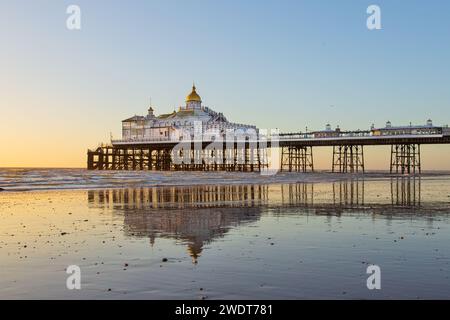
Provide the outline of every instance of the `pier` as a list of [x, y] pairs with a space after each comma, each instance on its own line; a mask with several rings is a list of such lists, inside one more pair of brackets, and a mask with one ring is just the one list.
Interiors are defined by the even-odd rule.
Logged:
[[[327, 138], [320, 138], [308, 137], [302, 134], [288, 133], [290, 134], [280, 134], [279, 144], [283, 155], [281, 165], [281, 171], [293, 171], [302, 172], [313, 171], [313, 147], [333, 147], [333, 152], [331, 159], [331, 171], [341, 173], [356, 173], [365, 171], [364, 160], [364, 148], [375, 146], [391, 146], [391, 159], [389, 169], [391, 173], [411, 174], [420, 173], [422, 169], [421, 162], [421, 154], [420, 149], [421, 145], [440, 144], [450, 144], [450, 132], [444, 128], [445, 129], [434, 134], [414, 134], [392, 135], [375, 136], [367, 132], [345, 132], [338, 136]], [[297, 149], [310, 150], [301, 157], [291, 150]]]
[[[109, 146], [101, 146], [94, 150], [88, 150], [88, 157], [87, 166], [89, 170], [144, 170], [167, 171], [232, 171], [251, 172], [260, 171], [268, 166], [267, 155], [268, 148], [263, 146], [258, 142], [245, 141], [232, 143], [220, 143], [214, 142], [214, 148], [210, 148], [212, 141], [199, 143], [193, 142], [188, 144], [184, 143], [169, 141], [158, 141], [156, 142], [149, 142], [123, 143], [117, 142]], [[182, 161], [178, 162], [174, 161], [175, 156]]]
[[[201, 149], [195, 148], [196, 141], [184, 148], [179, 149], [180, 141], [154, 141], [136, 140], [130, 141], [118, 140], [107, 146], [101, 146], [94, 150], [88, 150], [87, 159], [87, 167], [91, 170], [145, 170], [168, 171], [228, 171], [257, 172], [268, 167], [268, 154], [272, 148], [279, 148], [281, 156], [281, 162], [280, 171], [291, 172], [303, 172], [314, 171], [313, 149], [319, 147], [333, 147], [330, 168], [332, 172], [343, 173], [361, 173], [365, 172], [364, 159], [364, 148], [384, 145], [391, 146], [391, 158], [389, 169], [391, 173], [412, 174], [420, 173], [422, 169], [420, 145], [439, 144], [450, 144], [450, 132], [443, 130], [432, 134], [411, 134], [375, 136], [367, 132], [341, 132], [338, 136], [328, 137], [316, 137], [310, 134], [295, 133], [281, 134], [275, 139], [270, 138], [264, 141], [250, 141], [219, 144], [213, 141], [201, 141]], [[178, 164], [173, 161], [176, 152], [185, 160]], [[209, 148], [213, 143], [215, 148]]]
[[422, 125], [393, 126], [388, 120], [384, 128], [376, 128], [373, 123], [369, 130], [343, 131], [338, 125], [334, 130], [328, 123], [322, 131], [283, 133], [263, 132], [255, 126], [228, 121], [224, 114], [202, 104], [202, 100], [194, 84], [190, 93], [186, 96], [185, 103], [172, 113], [155, 115], [153, 105], [149, 106], [147, 116], [135, 115], [122, 121], [122, 139], [111, 139], [111, 143], [87, 152], [87, 169], [92, 170], [120, 170], [199, 171], [233, 171], [252, 172], [266, 170], [274, 163], [280, 163], [279, 168], [270, 167], [270, 169], [292, 172], [305, 172], [314, 171], [313, 148], [322, 147], [332, 147], [331, 171], [339, 173], [365, 173], [364, 148], [368, 146], [391, 145], [390, 173], [413, 174], [421, 173], [422, 168], [420, 146], [426, 144], [450, 144], [450, 130], [448, 126], [435, 126], [430, 118]]

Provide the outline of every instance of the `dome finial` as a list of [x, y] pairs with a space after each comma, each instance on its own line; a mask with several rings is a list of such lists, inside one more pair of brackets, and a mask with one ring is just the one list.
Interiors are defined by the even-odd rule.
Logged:
[[193, 85], [191, 93], [186, 97], [186, 102], [194, 101], [199, 102], [201, 103], [201, 99], [199, 95], [197, 94], [195, 84], [193, 81]]

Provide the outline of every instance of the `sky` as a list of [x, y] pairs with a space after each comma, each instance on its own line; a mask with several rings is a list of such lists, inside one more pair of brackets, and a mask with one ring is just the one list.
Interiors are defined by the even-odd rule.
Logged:
[[[429, 117], [438, 125], [450, 124], [450, 2], [443, 0], [418, 1], [312, 0], [275, 1], [237, 0], [144, 1], [82, 0], [60, 1], [55, 0], [11, 1], [0, 0], [0, 145], [0, 167], [86, 167], [86, 150], [121, 134], [121, 120], [136, 114], [145, 114], [151, 100], [156, 114], [170, 112], [182, 104], [194, 81], [205, 105], [224, 113], [230, 121], [289, 131], [323, 129], [326, 123], [346, 129], [367, 129], [373, 123], [381, 128], [388, 119], [395, 125], [424, 124]], [[422, 161], [425, 169], [450, 169], [450, 146], [423, 146]], [[388, 169], [389, 149], [382, 147], [369, 147], [365, 150], [367, 168]], [[381, 10], [382, 30], [367, 30], [367, 6], [377, 4]], [[81, 30], [68, 30], [66, 8], [73, 3], [81, 8]], [[317, 167], [331, 167], [331, 150], [318, 150], [315, 159]]]

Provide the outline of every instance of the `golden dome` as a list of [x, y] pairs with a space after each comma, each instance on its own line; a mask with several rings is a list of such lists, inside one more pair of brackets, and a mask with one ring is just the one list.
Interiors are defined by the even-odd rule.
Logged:
[[195, 85], [193, 85], [192, 90], [192, 91], [186, 98], [186, 102], [196, 101], [197, 102], [202, 102], [201, 97], [197, 94]]

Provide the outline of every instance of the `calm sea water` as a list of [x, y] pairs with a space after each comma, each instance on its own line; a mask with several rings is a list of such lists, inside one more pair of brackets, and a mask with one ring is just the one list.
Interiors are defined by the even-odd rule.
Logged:
[[[285, 174], [272, 177], [262, 177], [256, 174], [194, 173], [89, 172], [82, 170], [27, 170], [0, 170], [0, 187], [6, 190], [0, 193], [0, 298], [87, 299], [288, 299], [329, 298], [335, 299], [422, 298], [450, 298], [450, 180], [448, 175], [431, 174], [421, 177], [390, 177], [379, 173], [362, 176], [343, 176], [327, 174]], [[67, 290], [65, 269], [70, 265], [78, 265], [81, 269], [81, 290]], [[367, 267], [373, 263], [381, 268], [381, 290], [369, 290], [366, 285]]]
[[[347, 175], [318, 172], [319, 173], [295, 173], [281, 172], [275, 175], [262, 175], [258, 173], [223, 172], [166, 172], [144, 171], [90, 171], [83, 169], [4, 169], [0, 168], [0, 188], [9, 191], [25, 191], [75, 189], [129, 188], [134, 187], [172, 186], [193, 185], [241, 184], [249, 183], [254, 184], [266, 184], [308, 182], [327, 182], [344, 181], [350, 179], [381, 180], [390, 180], [391, 176], [383, 172], [373, 172], [363, 175]], [[450, 178], [450, 172], [431, 172], [426, 174], [426, 179], [445, 179]]]

